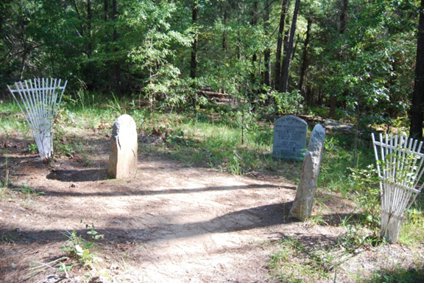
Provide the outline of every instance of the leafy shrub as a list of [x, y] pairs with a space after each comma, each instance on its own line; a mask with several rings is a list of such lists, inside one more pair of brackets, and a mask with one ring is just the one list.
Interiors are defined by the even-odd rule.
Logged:
[[351, 173], [352, 191], [355, 197], [355, 200], [362, 210], [363, 215], [365, 223], [371, 227], [375, 227], [379, 226], [380, 218], [380, 198], [379, 181], [373, 163], [365, 169], [356, 169], [350, 168]]
[[303, 108], [303, 104], [302, 104], [304, 99], [302, 95], [300, 94], [298, 90], [293, 90], [295, 91], [280, 93], [282, 92], [272, 91], [270, 92], [270, 96], [274, 99], [276, 106], [278, 114], [295, 114], [299, 113], [302, 109]]

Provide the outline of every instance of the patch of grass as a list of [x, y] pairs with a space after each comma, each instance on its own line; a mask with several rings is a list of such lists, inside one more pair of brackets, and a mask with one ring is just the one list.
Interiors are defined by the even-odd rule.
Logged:
[[272, 130], [268, 124], [260, 125], [254, 128], [244, 130], [244, 144], [241, 143], [241, 129], [237, 126], [231, 124], [227, 125], [221, 121], [209, 121], [207, 117], [198, 120], [188, 115], [171, 115], [163, 116], [156, 114], [151, 116], [146, 117], [144, 128], [147, 135], [154, 135], [163, 137], [165, 144], [156, 147], [152, 150], [165, 154], [190, 166], [203, 166], [210, 167], [234, 174], [246, 174], [254, 171], [265, 172], [273, 172], [278, 175], [281, 174], [286, 178], [296, 181], [299, 177], [300, 162], [282, 161], [276, 161], [271, 158], [271, 144]]
[[419, 267], [415, 268], [405, 269], [401, 268], [392, 270], [388, 270], [376, 271], [371, 278], [364, 282], [381, 283], [424, 283], [424, 267]]
[[342, 224], [346, 228], [346, 232], [337, 239], [337, 243], [339, 247], [343, 248], [347, 253], [354, 254], [359, 249], [366, 247], [376, 246], [385, 243], [385, 240], [379, 237], [379, 230], [371, 231], [363, 227], [361, 223], [354, 224]]
[[[409, 246], [414, 246], [424, 242], [424, 218], [423, 209], [421, 210], [413, 207], [407, 211], [406, 217], [401, 229], [399, 237], [399, 243]], [[419, 195], [419, 200], [423, 201], [423, 196], [422, 200]]]
[[23, 133], [28, 134], [30, 130], [25, 117], [21, 111], [18, 106], [13, 100], [8, 100], [10, 101], [5, 101], [0, 104], [0, 122], [1, 120], [0, 127], [2, 133], [7, 134], [17, 131]]
[[46, 194], [44, 192], [35, 190], [27, 185], [25, 185], [18, 189], [18, 191], [23, 194], [24, 194], [28, 197], [33, 196], [38, 196]]
[[299, 283], [323, 281], [329, 281], [331, 275], [330, 271], [332, 268], [332, 260], [327, 253], [319, 250], [314, 250], [305, 246], [299, 241], [293, 238], [284, 238], [281, 243], [280, 250], [272, 256], [269, 265], [272, 274], [280, 280], [280, 281], [290, 283]]
[[347, 134], [331, 134], [326, 136], [325, 143], [325, 149], [322, 160], [320, 173], [318, 182], [318, 186], [327, 188], [332, 191], [339, 192], [346, 195], [352, 191], [351, 174], [352, 173], [351, 169], [366, 169], [368, 165], [374, 164], [373, 149], [369, 146], [367, 141], [358, 140], [358, 145], [357, 154], [354, 150], [354, 143], [353, 135]]
[[7, 184], [7, 187], [4, 182], [0, 182], [0, 201], [5, 198], [15, 199], [23, 201], [25, 206], [29, 205], [29, 204], [32, 200], [34, 197], [41, 196], [45, 194], [43, 191], [36, 190], [27, 185], [18, 186], [11, 184]]

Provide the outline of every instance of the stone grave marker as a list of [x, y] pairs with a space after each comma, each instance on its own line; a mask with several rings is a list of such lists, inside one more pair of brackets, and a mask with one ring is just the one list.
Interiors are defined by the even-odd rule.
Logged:
[[112, 130], [111, 147], [111, 151], [109, 159], [108, 172], [109, 177], [114, 178], [127, 178], [135, 175], [137, 168], [137, 152], [138, 148], [136, 124], [134, 120], [131, 116], [124, 114], [117, 118], [117, 119], [114, 123]]
[[304, 220], [311, 216], [312, 209], [314, 201], [314, 196], [317, 186], [317, 180], [319, 175], [322, 152], [324, 146], [325, 136], [325, 129], [319, 124], [317, 124], [312, 131], [308, 147], [308, 151], [305, 156], [302, 169], [301, 178], [297, 189], [296, 196], [290, 211], [290, 215], [300, 220]]
[[305, 151], [306, 144], [307, 124], [304, 120], [293, 115], [288, 115], [275, 120], [273, 142], [272, 158], [276, 159], [297, 160], [303, 160]]

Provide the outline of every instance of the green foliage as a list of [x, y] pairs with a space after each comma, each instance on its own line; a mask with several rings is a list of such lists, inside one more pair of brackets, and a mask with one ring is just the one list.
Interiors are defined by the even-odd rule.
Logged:
[[[171, 63], [176, 51], [169, 47], [177, 45], [189, 46], [191, 42], [191, 38], [187, 34], [172, 30], [169, 22], [176, 10], [175, 4], [163, 0], [160, 6], [153, 1], [143, 1], [141, 2], [134, 2], [129, 6], [129, 10], [127, 22], [128, 26], [131, 30], [127, 35], [129, 41], [134, 45], [130, 47], [128, 55], [129, 62], [133, 63], [133, 72], [143, 72], [145, 78], [143, 84], [142, 92], [147, 96], [151, 105], [154, 104], [157, 95], [167, 94], [167, 96], [174, 96], [173, 88], [177, 87], [180, 83], [178, 79], [181, 71]], [[137, 37], [137, 42], [132, 39]]]
[[[347, 118], [355, 113], [367, 124], [390, 122], [400, 116], [405, 116], [410, 105], [409, 96], [412, 86], [419, 1], [376, 1], [354, 0], [349, 2], [345, 26], [342, 30], [340, 1], [304, 1], [297, 21], [295, 51], [289, 71], [289, 92], [281, 93], [269, 86], [277, 80], [270, 70], [275, 66], [277, 33], [280, 16], [280, 3], [248, 0], [236, 1], [199, 1], [199, 14], [195, 23], [192, 19], [192, 1], [136, 1], [132, 0], [118, 1], [115, 8], [112, 3], [95, 0], [56, 1], [52, 0], [24, 1], [3, 1], [0, 5], [1, 33], [0, 42], [0, 87], [21, 78], [44, 75], [69, 79], [69, 86], [64, 100], [84, 109], [95, 104], [93, 92], [104, 94], [106, 98], [127, 96], [137, 97], [136, 106], [150, 105], [151, 110], [159, 107], [168, 110], [191, 108], [197, 111], [207, 104], [207, 98], [197, 96], [200, 89], [205, 89], [226, 94], [237, 101], [248, 101], [255, 109], [257, 114], [264, 114], [268, 117], [278, 114], [299, 113], [305, 103], [334, 111], [331, 101], [341, 110], [338, 116]], [[197, 39], [196, 60], [196, 78], [190, 78], [191, 60], [195, 38]], [[294, 2], [290, 3], [284, 34], [288, 32]], [[312, 21], [309, 44], [304, 47], [308, 19]], [[301, 67], [305, 64], [304, 86], [299, 86]], [[266, 71], [271, 74], [271, 84], [263, 80]], [[114, 103], [115, 110], [125, 112], [128, 108], [121, 109]], [[266, 63], [265, 54], [270, 55], [271, 61]]]
[[76, 259], [84, 266], [90, 266], [93, 261], [93, 255], [90, 250], [93, 246], [92, 242], [87, 241], [78, 235], [76, 231], [72, 231], [67, 233], [67, 239], [66, 245], [62, 246], [62, 250], [66, 253], [72, 258]]
[[[94, 245], [94, 241], [102, 240], [104, 236], [98, 233], [95, 229], [93, 225], [85, 225], [88, 230], [87, 235], [90, 237], [91, 241], [86, 240], [75, 231], [69, 232], [66, 234], [67, 240], [65, 244], [61, 248], [69, 257], [78, 261], [78, 263], [85, 267], [91, 267], [95, 258], [93, 251]], [[72, 264], [61, 263], [59, 268], [66, 272], [72, 269]]]
[[277, 109], [277, 113], [281, 115], [290, 114], [296, 114], [300, 113], [303, 108], [302, 104], [304, 99], [301, 95], [298, 90], [295, 90], [291, 92], [282, 93], [274, 91], [271, 91], [269, 95], [271, 97], [275, 100], [276, 107]]
[[241, 158], [238, 154], [237, 151], [234, 151], [232, 157], [231, 155], [228, 164], [228, 171], [233, 174], [236, 175], [240, 175], [241, 173], [241, 168], [240, 161], [241, 163]]
[[28, 152], [32, 154], [34, 154], [38, 153], [38, 149], [36, 144], [34, 143], [29, 143], [27, 149], [28, 147]]
[[375, 168], [376, 167], [372, 164], [368, 165], [366, 169], [356, 169], [350, 168], [351, 174], [350, 178], [351, 188], [352, 192], [357, 203], [362, 210], [362, 220], [365, 225], [370, 227], [375, 228], [379, 227], [380, 221], [381, 210], [380, 205], [380, 197], [379, 180]]

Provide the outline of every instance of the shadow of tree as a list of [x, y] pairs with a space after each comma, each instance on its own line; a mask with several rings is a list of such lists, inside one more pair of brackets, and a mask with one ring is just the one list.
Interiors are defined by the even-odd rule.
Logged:
[[[231, 212], [206, 221], [187, 223], [162, 223], [157, 216], [150, 216], [154, 219], [149, 222], [151, 225], [140, 228], [118, 228], [113, 226], [105, 228], [95, 228], [98, 232], [105, 235], [105, 241], [109, 241], [121, 243], [132, 242], [139, 242], [146, 243], [172, 239], [187, 238], [199, 235], [214, 233], [222, 233], [235, 232], [282, 225], [298, 221], [291, 219], [283, 219], [284, 209], [290, 207], [291, 202], [265, 205]], [[0, 228], [0, 243], [44, 243], [65, 241], [68, 230], [25, 230]], [[302, 235], [306, 242], [312, 242], [318, 236], [312, 236]], [[114, 219], [120, 220], [123, 225], [127, 223], [126, 217], [120, 216]], [[281, 227], [277, 227], [275, 231], [284, 237], [285, 235]], [[77, 233], [81, 235], [86, 235], [87, 230], [78, 230]], [[327, 217], [334, 218], [333, 214]]]
[[[199, 192], [217, 191], [238, 190], [244, 190], [264, 188], [278, 189], [281, 188], [294, 189], [293, 187], [289, 187], [279, 186], [272, 184], [251, 184], [247, 185], [227, 186], [215, 186], [195, 188], [182, 188], [172, 189], [150, 190], [143, 190], [139, 189], [135, 190], [129, 187], [121, 186], [120, 185], [119, 190], [109, 191], [104, 190], [100, 191], [81, 192], [73, 191], [61, 191], [53, 190], [49, 188], [40, 188], [44, 193], [45, 196], [79, 196], [83, 197], [96, 196], [127, 196], [132, 195], [136, 196], [151, 195], [178, 194], [192, 193]], [[82, 179], [77, 181], [83, 181]], [[70, 181], [75, 181], [73, 180], [67, 180]], [[91, 171], [89, 169], [89, 174]]]

